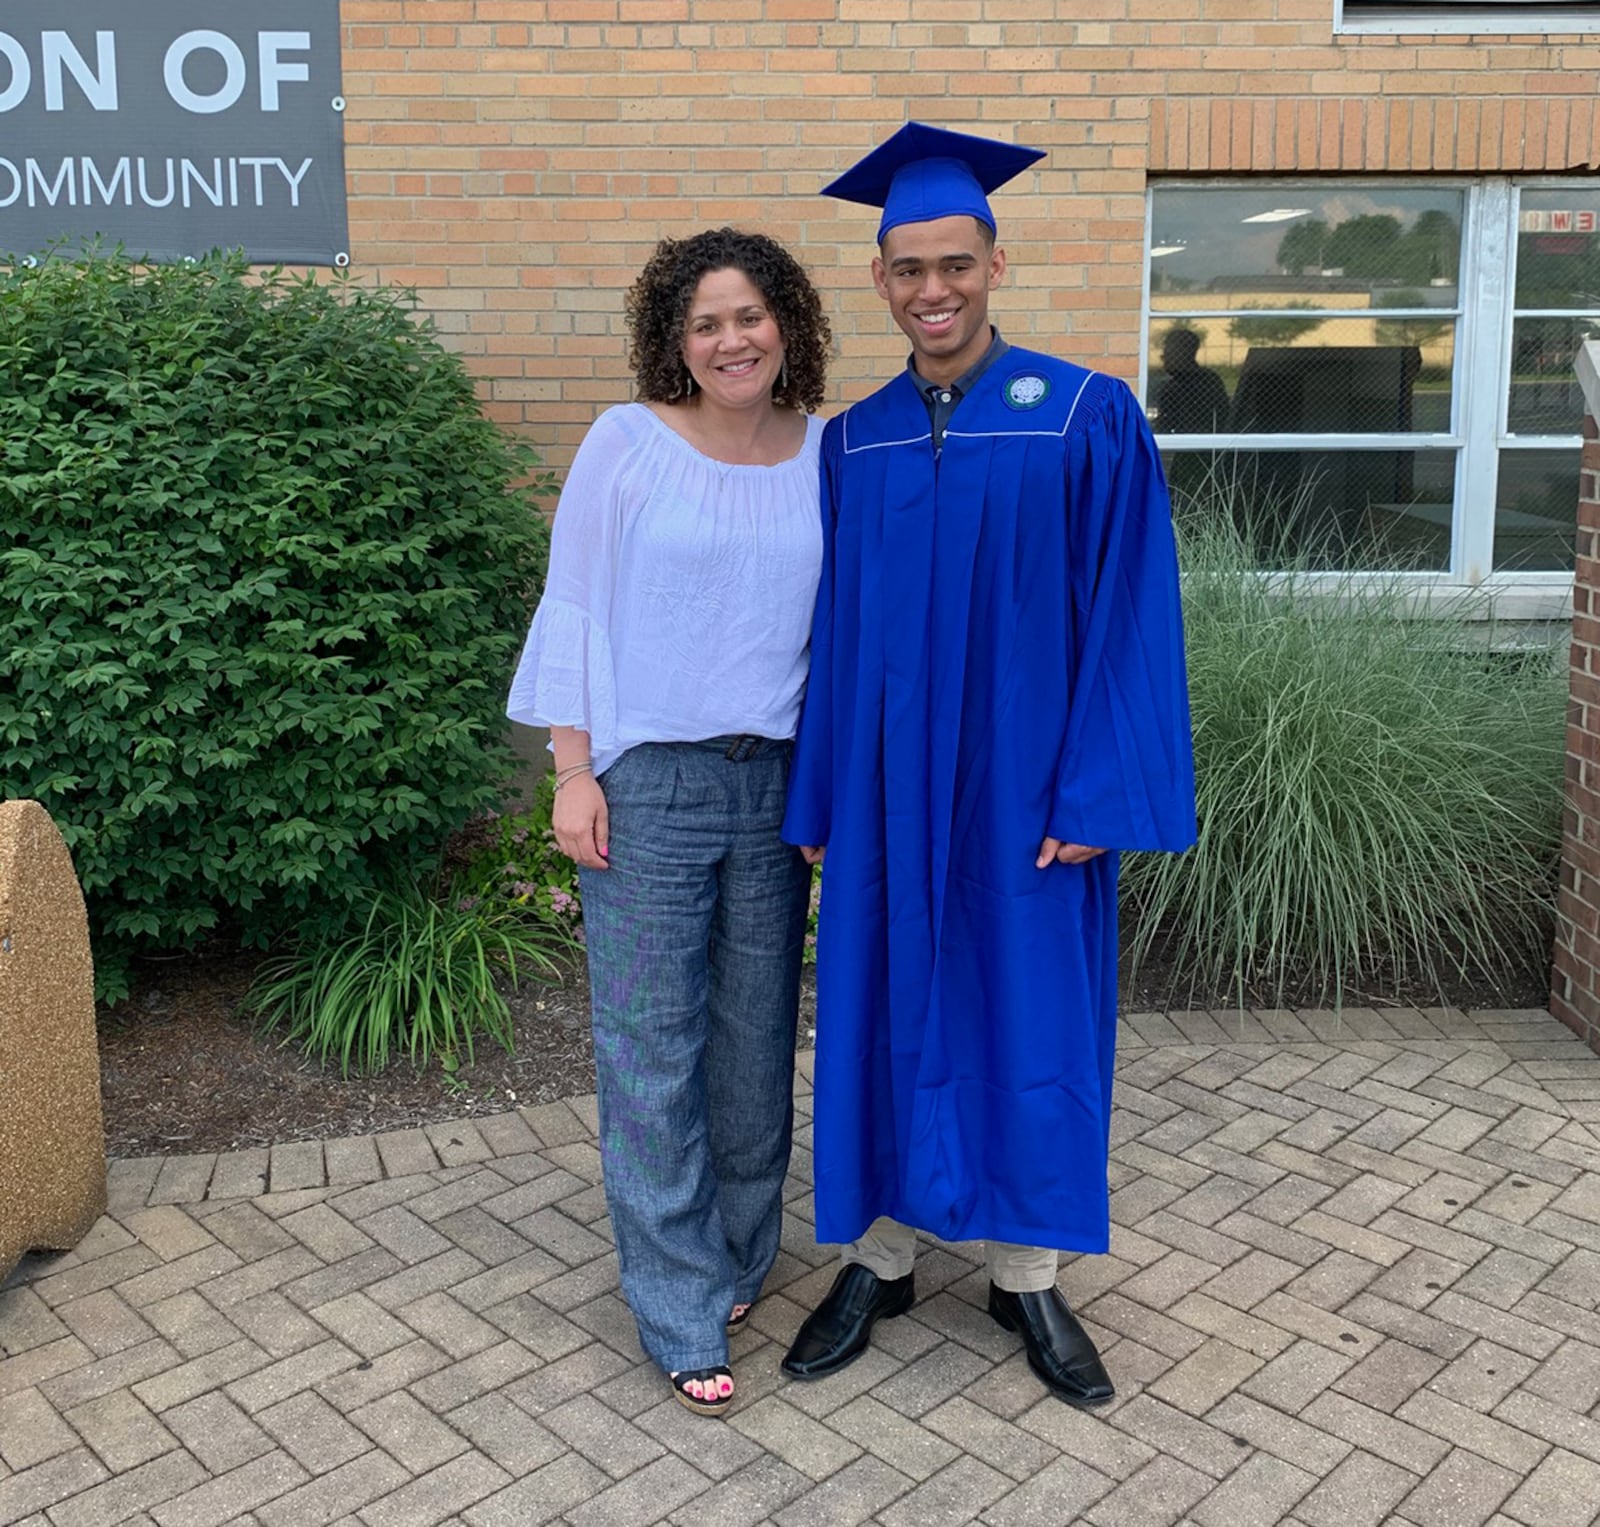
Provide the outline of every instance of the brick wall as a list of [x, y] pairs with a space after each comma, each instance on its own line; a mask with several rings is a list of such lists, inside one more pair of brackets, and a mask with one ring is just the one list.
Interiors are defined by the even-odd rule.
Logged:
[[1149, 174], [1564, 171], [1600, 160], [1600, 44], [1578, 38], [1333, 37], [1333, 0], [344, 0], [353, 261], [358, 272], [417, 286], [425, 306], [482, 378], [486, 406], [564, 463], [596, 410], [628, 395], [620, 315], [622, 293], [657, 238], [726, 222], [766, 229], [796, 249], [822, 286], [842, 352], [833, 369], [832, 400], [857, 398], [901, 361], [904, 351], [866, 277], [873, 217], [816, 195], [819, 185], [911, 116], [1045, 147], [1050, 158], [996, 199], [1012, 271], [994, 309], [1009, 336], [1129, 377], [1137, 373], [1145, 185]]
[[1551, 1011], [1600, 1052], [1600, 424], [1600, 346], [1591, 341], [1580, 355], [1578, 369], [1586, 400], [1577, 539], [1567, 741], [1566, 798]]

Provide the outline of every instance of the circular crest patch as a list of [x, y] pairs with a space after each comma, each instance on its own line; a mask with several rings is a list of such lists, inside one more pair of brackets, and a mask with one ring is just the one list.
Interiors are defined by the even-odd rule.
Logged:
[[1037, 407], [1047, 399], [1051, 390], [1050, 381], [1039, 373], [1026, 372], [1015, 375], [1006, 382], [1003, 391], [1003, 398], [1006, 405], [1014, 410], [1026, 411]]

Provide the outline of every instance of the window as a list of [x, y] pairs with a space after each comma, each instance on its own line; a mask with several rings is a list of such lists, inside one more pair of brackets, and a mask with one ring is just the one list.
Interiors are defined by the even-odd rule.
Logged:
[[1468, 0], [1364, 0], [1335, 0], [1335, 32], [1491, 34], [1578, 33], [1600, 29], [1600, 5], [1591, 0]]
[[1264, 567], [1293, 560], [1327, 568], [1402, 569], [1457, 587], [1493, 582], [1539, 616], [1558, 612], [1573, 565], [1582, 403], [1572, 370], [1581, 343], [1600, 336], [1600, 181], [1516, 182], [1495, 178], [1471, 183], [1332, 182], [1162, 185], [1151, 190], [1144, 398], [1180, 508], [1230, 515], [1247, 532]]

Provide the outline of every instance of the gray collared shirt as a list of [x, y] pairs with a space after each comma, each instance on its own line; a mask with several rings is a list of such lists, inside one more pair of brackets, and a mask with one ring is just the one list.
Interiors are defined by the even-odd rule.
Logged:
[[996, 328], [991, 326], [991, 343], [978, 361], [952, 383], [946, 385], [927, 381], [915, 370], [914, 357], [908, 359], [907, 365], [914, 382], [922, 393], [929, 413], [936, 456], [941, 449], [949, 421], [956, 408], [982, 375], [1010, 347]]

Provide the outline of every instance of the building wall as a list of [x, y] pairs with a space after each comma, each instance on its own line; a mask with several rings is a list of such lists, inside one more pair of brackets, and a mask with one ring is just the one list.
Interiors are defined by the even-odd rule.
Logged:
[[1600, 1053], [1600, 425], [1600, 345], [1589, 343], [1577, 366], [1587, 399], [1578, 516], [1567, 738], [1566, 789], [1557, 929], [1550, 1010]]
[[873, 216], [816, 195], [820, 185], [910, 117], [1044, 147], [1050, 158], [995, 198], [1011, 270], [993, 309], [1008, 336], [1130, 378], [1137, 374], [1146, 183], [1150, 175], [1591, 172], [1600, 158], [1600, 37], [1333, 37], [1334, 0], [343, 0], [353, 266], [359, 275], [416, 286], [425, 308], [482, 379], [486, 406], [564, 465], [595, 412], [628, 396], [621, 296], [658, 237], [726, 223], [766, 230], [792, 246], [819, 281], [839, 345], [829, 408], [862, 396], [905, 352], [868, 280]]

